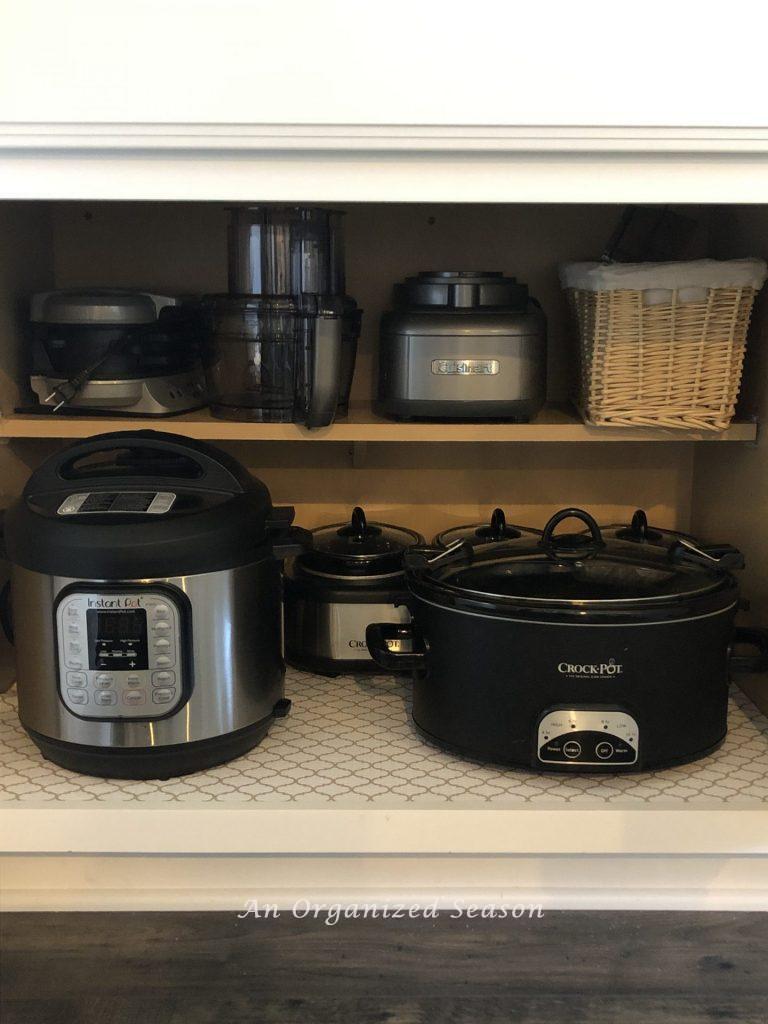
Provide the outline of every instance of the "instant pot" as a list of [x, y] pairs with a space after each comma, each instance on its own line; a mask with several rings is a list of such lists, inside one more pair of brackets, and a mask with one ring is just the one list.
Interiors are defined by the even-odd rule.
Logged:
[[[407, 625], [373, 624], [366, 633], [370, 652], [382, 667], [410, 667], [414, 677], [413, 722], [434, 743], [474, 758], [541, 770], [614, 772], [647, 770], [694, 760], [716, 749], [726, 736], [729, 670], [759, 671], [768, 668], [768, 632], [734, 628], [739, 590], [731, 569], [741, 565], [741, 556], [730, 547], [711, 548], [680, 542], [650, 544], [604, 535], [592, 517], [580, 509], [564, 509], [550, 520], [539, 538], [528, 536], [480, 549], [460, 540], [448, 548], [416, 548], [405, 557], [413, 623]], [[561, 522], [575, 517], [588, 531], [562, 534], [555, 531]], [[759, 649], [756, 654], [734, 654], [734, 645], [744, 643]], [[390, 645], [394, 638], [404, 643], [404, 650]]]
[[366, 648], [366, 628], [372, 622], [404, 623], [410, 620], [403, 556], [408, 548], [424, 541], [420, 535], [403, 527], [367, 520], [363, 509], [357, 506], [347, 523], [338, 523], [312, 531], [313, 546], [296, 558], [286, 572], [285, 613], [286, 658], [292, 665], [328, 675], [379, 669]]
[[274, 717], [288, 710], [283, 691], [281, 559], [303, 550], [309, 535], [292, 527], [293, 508], [273, 508], [267, 488], [231, 457], [209, 445], [170, 434], [141, 431], [108, 434], [74, 444], [46, 461], [30, 478], [20, 499], [7, 510], [4, 524], [5, 544], [12, 567], [11, 591], [20, 721], [47, 759], [85, 774], [132, 778], [164, 778], [206, 768], [244, 753], [263, 739]]

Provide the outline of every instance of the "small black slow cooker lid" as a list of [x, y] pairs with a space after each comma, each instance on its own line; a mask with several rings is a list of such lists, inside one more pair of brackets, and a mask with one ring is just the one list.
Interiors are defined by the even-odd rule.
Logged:
[[3, 540], [11, 563], [39, 573], [85, 579], [129, 579], [180, 576], [231, 568], [261, 559], [272, 550], [273, 540], [288, 529], [293, 517], [293, 508], [273, 509], [268, 489], [232, 457], [210, 445], [176, 435], [146, 430], [106, 434], [73, 444], [46, 461], [32, 474], [21, 496], [6, 512]]
[[403, 554], [410, 546], [423, 543], [423, 538], [417, 533], [406, 528], [379, 522], [368, 521], [362, 508], [356, 505], [348, 522], [332, 524], [312, 531], [313, 547], [298, 558], [298, 567], [303, 571], [325, 576], [330, 579], [349, 578], [380, 579], [403, 574]]
[[474, 546], [486, 544], [495, 544], [510, 540], [517, 539], [524, 535], [540, 537], [541, 532], [532, 528], [508, 523], [503, 509], [497, 506], [491, 514], [489, 521], [450, 528], [436, 535], [432, 543], [440, 547], [447, 547], [459, 540], [464, 540]]
[[[715, 604], [732, 602], [735, 582], [726, 569], [708, 554], [690, 545], [640, 545], [630, 540], [604, 537], [593, 517], [581, 510], [568, 508], [554, 515], [539, 538], [526, 536], [494, 546], [475, 547], [463, 540], [442, 551], [418, 550], [408, 557], [409, 579], [419, 594], [456, 607], [476, 608], [506, 614], [515, 609], [544, 613], [551, 611], [585, 622], [593, 612], [624, 614], [668, 608], [676, 618], [686, 615], [697, 601], [710, 595], [724, 594]], [[575, 517], [588, 526], [588, 532], [556, 534], [555, 529], [564, 520]]]

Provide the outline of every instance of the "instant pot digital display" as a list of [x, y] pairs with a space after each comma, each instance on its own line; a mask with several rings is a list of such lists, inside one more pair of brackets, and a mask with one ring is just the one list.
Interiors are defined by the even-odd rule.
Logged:
[[146, 611], [142, 609], [116, 610], [102, 610], [88, 609], [87, 614], [88, 646], [89, 650], [89, 668], [122, 671], [141, 670], [148, 668], [147, 628]]

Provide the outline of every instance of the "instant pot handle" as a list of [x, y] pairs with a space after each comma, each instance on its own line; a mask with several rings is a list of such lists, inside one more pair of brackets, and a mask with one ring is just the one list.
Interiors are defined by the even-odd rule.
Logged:
[[[570, 507], [561, 510], [552, 516], [545, 526], [539, 545], [552, 557], [582, 557], [588, 553], [594, 553], [601, 549], [605, 546], [600, 529], [595, 519], [588, 513], [581, 509]], [[589, 539], [583, 533], [577, 534], [563, 534], [558, 537], [554, 536], [554, 531], [561, 522], [574, 517], [586, 525], [590, 533]]]
[[421, 645], [415, 650], [401, 651], [395, 646], [398, 641], [406, 640], [411, 648], [416, 642], [411, 624], [376, 623], [366, 626], [366, 643], [372, 659], [380, 666], [388, 671], [400, 672], [414, 670], [424, 665], [427, 650]]
[[108, 479], [116, 485], [133, 484], [142, 479], [153, 482], [153, 486], [172, 486], [172, 482], [183, 478], [185, 487], [234, 494], [243, 493], [254, 488], [254, 478], [232, 457], [210, 445], [178, 435], [149, 430], [113, 432], [75, 443], [45, 461], [30, 479], [35, 494], [58, 490], [77, 481], [78, 486], [93, 482], [103, 482], [107, 477], [95, 470], [90, 477], [87, 470], [77, 474], [76, 464], [88, 456], [122, 450], [150, 456], [165, 456], [185, 461], [192, 469], [192, 475], [164, 475], [162, 463], [159, 459], [156, 474], [150, 467], [145, 474], [110, 474]]
[[306, 426], [311, 429], [327, 426], [332, 423], [337, 409], [341, 386], [342, 350], [342, 317], [318, 315], [314, 322], [314, 334], [311, 358], [311, 371], [310, 388], [305, 420]]
[[[729, 649], [729, 668], [732, 673], [760, 673], [768, 671], [768, 629], [750, 628], [736, 628]], [[754, 654], [736, 654], [734, 650], [737, 645], [749, 646], [756, 650]]]

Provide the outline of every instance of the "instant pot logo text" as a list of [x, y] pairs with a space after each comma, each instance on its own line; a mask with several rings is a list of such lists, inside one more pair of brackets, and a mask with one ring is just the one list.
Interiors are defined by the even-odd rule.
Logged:
[[143, 598], [139, 596], [132, 597], [126, 596], [114, 597], [102, 596], [100, 597], [89, 597], [87, 602], [88, 608], [101, 609], [111, 609], [118, 610], [122, 609], [139, 608], [143, 606]]
[[622, 675], [624, 666], [618, 663], [613, 658], [604, 663], [573, 663], [565, 661], [559, 663], [557, 667], [558, 673], [575, 678], [596, 677], [603, 678], [614, 677]]

